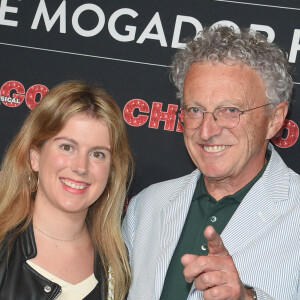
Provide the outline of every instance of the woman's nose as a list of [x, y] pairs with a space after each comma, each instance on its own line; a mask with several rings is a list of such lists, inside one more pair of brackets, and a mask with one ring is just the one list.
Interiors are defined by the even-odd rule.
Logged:
[[72, 162], [72, 166], [71, 167], [73, 172], [74, 172], [80, 175], [84, 175], [87, 173], [88, 169], [88, 158], [83, 154], [78, 154], [77, 156], [73, 158]]

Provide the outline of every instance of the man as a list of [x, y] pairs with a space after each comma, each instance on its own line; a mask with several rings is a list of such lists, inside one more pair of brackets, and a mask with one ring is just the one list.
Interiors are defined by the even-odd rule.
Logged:
[[269, 43], [263, 35], [246, 30], [238, 32], [228, 27], [220, 27], [212, 29], [205, 28], [198, 39], [188, 42], [186, 48], [178, 51], [172, 65], [173, 80], [179, 91], [178, 95], [181, 100], [181, 117], [186, 148], [197, 169], [188, 176], [152, 185], [132, 199], [123, 222], [123, 235], [128, 248], [132, 272], [132, 283], [127, 300], [240, 299], [300, 299], [300, 225], [300, 176], [288, 168], [269, 141], [281, 128], [287, 113], [292, 87], [292, 81], [284, 54], [276, 45]]

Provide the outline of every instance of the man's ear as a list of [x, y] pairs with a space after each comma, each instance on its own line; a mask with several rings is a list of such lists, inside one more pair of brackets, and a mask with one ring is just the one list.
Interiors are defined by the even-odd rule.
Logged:
[[39, 159], [40, 155], [38, 150], [34, 149], [30, 149], [30, 159], [31, 167], [33, 171], [38, 172], [39, 170]]
[[281, 102], [275, 107], [271, 113], [269, 123], [267, 137], [267, 139], [272, 139], [282, 127], [288, 111], [288, 103], [286, 102]]

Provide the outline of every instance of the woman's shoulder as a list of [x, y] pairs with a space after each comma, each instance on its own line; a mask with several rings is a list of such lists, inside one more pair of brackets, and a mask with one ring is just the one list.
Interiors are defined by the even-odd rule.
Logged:
[[[32, 246], [32, 240], [34, 239], [32, 231], [32, 229], [30, 229], [30, 225], [24, 228], [24, 224], [23, 223], [8, 231], [0, 243], [0, 259], [7, 258], [13, 256], [16, 249], [17, 247], [23, 254], [24, 250], [26, 250], [27, 256], [31, 256], [30, 254], [34, 252], [34, 250]], [[19, 256], [22, 253], [18, 253]]]

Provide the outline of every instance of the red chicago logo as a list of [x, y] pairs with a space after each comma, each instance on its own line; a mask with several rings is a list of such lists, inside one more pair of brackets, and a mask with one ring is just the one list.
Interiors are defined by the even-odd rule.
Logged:
[[162, 111], [163, 103], [159, 102], [152, 102], [151, 110], [147, 102], [141, 99], [133, 99], [127, 102], [123, 110], [123, 115], [125, 122], [131, 126], [136, 127], [143, 126], [149, 119], [148, 128], [158, 129], [160, 122], [164, 122], [164, 130], [182, 132], [182, 126], [178, 119], [176, 113], [178, 109], [178, 105], [173, 104], [169, 104], [166, 111]]
[[286, 119], [284, 122], [283, 126], [279, 132], [272, 138], [272, 142], [277, 146], [281, 148], [288, 148], [292, 146], [297, 142], [299, 135], [299, 128], [297, 124], [294, 121]]
[[12, 80], [4, 83], [1, 88], [0, 93], [0, 99], [3, 104], [9, 107], [17, 107], [22, 104], [25, 99], [26, 104], [31, 111], [39, 102], [42, 98], [49, 90], [47, 87], [41, 84], [37, 84], [33, 85], [26, 90], [22, 83]]
[[[123, 109], [123, 118], [128, 125], [135, 127], [145, 126], [148, 121], [148, 128], [158, 129], [160, 124], [163, 124], [163, 129], [169, 131], [183, 132], [182, 124], [179, 121], [177, 113], [178, 109], [178, 105], [172, 104], [168, 104], [166, 111], [162, 111], [163, 103], [161, 102], [152, 102], [151, 106], [145, 101], [141, 99], [132, 99], [126, 103]], [[39, 84], [35, 84], [31, 86], [26, 90], [23, 84], [14, 80], [4, 82], [0, 90], [0, 101], [5, 105], [12, 108], [17, 107], [22, 104], [24, 100], [29, 109], [34, 109], [43, 97], [49, 90], [45, 85]], [[281, 148], [287, 148], [292, 146], [297, 142], [299, 135], [299, 127], [294, 121], [286, 119], [282, 128], [272, 140], [275, 145]]]

